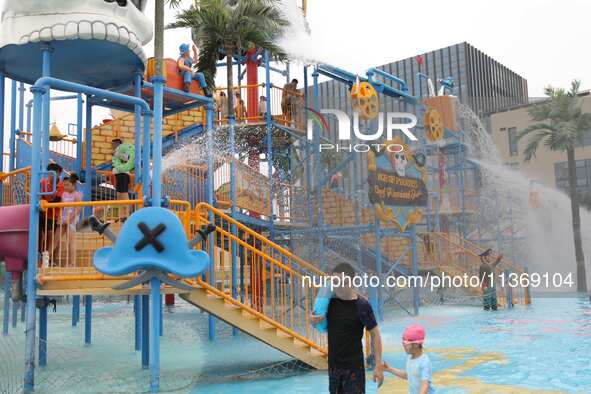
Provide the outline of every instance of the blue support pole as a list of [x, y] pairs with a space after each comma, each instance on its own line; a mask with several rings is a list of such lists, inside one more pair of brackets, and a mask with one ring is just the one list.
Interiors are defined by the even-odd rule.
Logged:
[[[162, 150], [163, 90], [164, 78], [157, 76], [152, 79], [154, 95], [154, 130], [153, 153], [152, 201], [152, 206], [160, 207], [162, 203], [161, 170], [162, 160]], [[162, 332], [161, 324], [162, 322], [162, 300], [160, 292], [160, 288], [161, 284], [159, 279], [155, 277], [150, 280], [151, 292], [151, 312], [150, 355], [150, 384], [151, 392], [158, 392], [159, 388], [159, 370], [160, 348], [160, 336]]]
[[[273, 198], [274, 194], [273, 171], [273, 147], [272, 130], [273, 132], [272, 124], [271, 101], [267, 99], [266, 106], [266, 125], [267, 137], [266, 135], [267, 151], [268, 174], [269, 184], [269, 198], [270, 210], [269, 221], [270, 239], [273, 240], [275, 235], [274, 232]], [[270, 60], [269, 52], [265, 51], [264, 55], [266, 83], [265, 85], [266, 93], [266, 97], [271, 97], [271, 85], [269, 64]]]
[[[2, 158], [0, 161], [0, 172], [5, 172], [4, 165], [4, 161], [3, 157], [4, 149], [4, 135], [5, 137], [4, 128], [5, 104], [5, 76], [0, 72], [0, 153], [2, 154]], [[0, 181], [0, 204], [2, 201], [2, 197], [3, 196], [2, 189], [2, 184]]]
[[21, 322], [25, 322], [26, 312], [26, 304], [25, 302], [21, 302]]
[[162, 336], [163, 334], [163, 306], [162, 308], [163, 299], [162, 294], [159, 294], [159, 301], [160, 305], [159, 312], [159, 336]]
[[8, 335], [10, 316], [10, 303], [11, 299], [10, 297], [11, 279], [11, 275], [9, 271], [5, 271], [4, 276], [4, 296], [3, 319], [3, 327], [2, 332], [4, 336]]
[[84, 101], [81, 94], [77, 94], [77, 122], [76, 151], [75, 171], [79, 176], [83, 165], [82, 161], [83, 151], [82, 147], [83, 135], [83, 105]]
[[[312, 191], [312, 169], [310, 164], [311, 160], [305, 160], [306, 187], [308, 191]], [[304, 89], [305, 105], [307, 109], [309, 106], [308, 81], [308, 70], [307, 66], [304, 66]], [[306, 200], [307, 206], [309, 222], [312, 225], [314, 214], [312, 205], [310, 197]], [[310, 141], [305, 140], [305, 157], [308, 158], [310, 157]], [[308, 121], [307, 118], [307, 110], [306, 113], [306, 125]]]
[[[315, 125], [314, 130], [313, 143], [315, 166], [315, 173], [316, 179], [315, 183], [316, 187], [315, 188], [317, 204], [317, 215], [318, 221], [317, 225], [319, 230], [319, 237], [320, 269], [323, 270], [325, 262], [324, 249], [324, 238], [322, 233], [324, 225], [323, 212], [323, 203], [322, 186], [320, 182], [322, 175], [320, 152], [319, 148], [320, 144], [321, 136], [320, 137], [321, 129]], [[316, 111], [320, 111], [319, 95], [318, 78], [319, 74], [316, 67], [313, 74], [314, 92], [314, 107]]]
[[[141, 135], [142, 131], [141, 126], [141, 107], [138, 105], [135, 106], [134, 118], [135, 138], [134, 142], [135, 152], [135, 158], [134, 167], [135, 179], [136, 185], [142, 173], [141, 168], [142, 157], [141, 152], [141, 146], [142, 142]], [[141, 98], [142, 92], [142, 85], [143, 75], [141, 71], [137, 71], [134, 75], [134, 92], [136, 97]]]
[[162, 129], [163, 93], [163, 85], [165, 81], [163, 77], [153, 77], [152, 79], [154, 94], [154, 125], [153, 158], [152, 198], [152, 206], [160, 207], [162, 202], [161, 177], [162, 153]]
[[88, 346], [91, 344], [92, 324], [92, 297], [93, 296], [89, 295], [84, 296], [85, 316], [85, 345]]
[[149, 197], [150, 193], [150, 133], [151, 121], [152, 117], [149, 112], [144, 111], [143, 130], [142, 159], [142, 190], [144, 198]]
[[[92, 174], [91, 167], [92, 145], [92, 105], [90, 102], [90, 96], [86, 94], [85, 121], [86, 125], [85, 146], [85, 173], [84, 196], [84, 201], [91, 201], [92, 197], [91, 195], [92, 191]], [[88, 208], [88, 212], [85, 213], [85, 217], [86, 216], [90, 215], [90, 208]]]
[[[214, 185], [213, 180], [214, 165], [213, 160], [213, 103], [208, 103], [206, 109], [207, 146], [207, 164], [208, 168], [207, 175], [207, 203], [213, 206], [213, 189]], [[208, 337], [211, 342], [215, 339], [215, 320], [213, 315], [209, 314], [208, 317]], [[207, 241], [208, 243], [208, 253], [213, 256], [214, 250], [214, 237], [208, 237]], [[209, 283], [214, 286], [214, 264], [209, 264]]]
[[[414, 224], [410, 229], [410, 233], [412, 260], [412, 275], [418, 278], [418, 266], [417, 245], [417, 241], [416, 228]], [[416, 317], [419, 313], [420, 300], [419, 289], [416, 285], [412, 287], [412, 294], [413, 312]]]
[[13, 79], [11, 89], [11, 106], [10, 129], [9, 154], [9, 171], [13, 171], [15, 168], [16, 141], [16, 127], [17, 105], [17, 82]]
[[26, 104], [27, 112], [26, 119], [26, 123], [27, 131], [31, 132], [31, 126], [32, 128], [31, 122], [32, 104], [33, 106], [32, 100]]
[[[231, 217], [235, 219], [236, 213], [236, 187], [235, 182], [236, 176], [235, 172], [236, 172], [235, 158], [236, 154], [235, 145], [235, 114], [233, 112], [228, 115], [229, 131], [230, 155], [231, 158], [230, 163], [230, 183], [231, 205]], [[237, 257], [236, 252], [237, 244], [235, 240], [232, 240], [231, 268], [232, 276], [232, 297], [236, 299], [238, 294], [237, 287]], [[231, 234], [235, 237], [237, 231], [236, 226], [233, 222], [231, 225]], [[238, 335], [239, 331], [236, 327], [232, 326], [232, 335], [234, 336]], [[240, 259], [243, 265], [244, 260]]]
[[78, 295], [74, 295], [72, 299], [72, 327], [76, 327], [79, 321], [80, 313], [80, 296]]
[[151, 392], [158, 392], [159, 386], [159, 370], [160, 348], [160, 327], [159, 329], [160, 312], [162, 305], [160, 295], [160, 280], [154, 276], [150, 282], [151, 319], [150, 346], [150, 386]]
[[18, 315], [18, 303], [13, 301], [12, 304], [12, 327], [15, 328], [17, 327]]
[[32, 147], [30, 193], [29, 220], [28, 261], [26, 284], [27, 305], [26, 306], [26, 338], [25, 361], [24, 392], [26, 394], [32, 393], [34, 389], [35, 345], [36, 317], [36, 284], [38, 253], [39, 202], [40, 167], [41, 129], [41, 106], [44, 89], [32, 86], [31, 91], [34, 95], [34, 109], [32, 139]]
[[149, 319], [150, 312], [149, 311], [149, 295], [141, 295], [141, 331], [142, 335], [141, 342], [141, 361], [142, 369], [148, 369], [149, 365], [149, 328], [150, 324]]
[[48, 327], [47, 304], [46, 306], [47, 299], [45, 296], [43, 299], [45, 305], [39, 309], [39, 358], [38, 362], [40, 367], [45, 367], [47, 363], [47, 341]]
[[25, 85], [22, 81], [21, 83], [20, 81], [18, 91], [19, 89], [19, 104], [18, 129], [22, 131], [24, 127], [24, 114], [25, 104], [24, 100], [25, 96]]
[[[375, 224], [375, 234], [376, 242], [375, 251], [376, 265], [375, 270], [376, 274], [380, 279], [380, 284], [382, 279], [382, 257], [381, 244], [382, 238], [381, 223], [380, 219], [376, 217]], [[383, 311], [383, 287], [378, 287], [375, 291], [374, 297], [376, 297], [375, 304], [377, 307], [374, 311], [379, 322], [383, 321], [382, 311]]]
[[134, 322], [135, 344], [135, 350], [137, 351], [141, 350], [141, 296], [135, 294], [134, 299]]
[[[49, 162], [49, 135], [50, 113], [50, 98], [51, 94], [49, 86], [47, 86], [43, 99], [43, 118], [42, 122], [43, 144], [42, 161], [41, 165], [44, 170]], [[42, 77], [50, 77], [51, 73], [51, 54], [53, 50], [50, 46], [44, 45], [42, 48]]]

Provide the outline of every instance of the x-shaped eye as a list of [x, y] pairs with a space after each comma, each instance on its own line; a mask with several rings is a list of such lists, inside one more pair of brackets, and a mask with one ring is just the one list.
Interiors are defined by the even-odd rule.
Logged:
[[136, 251], [140, 251], [145, 247], [150, 244], [160, 253], [165, 249], [161, 242], [156, 239], [166, 228], [165, 224], [159, 223], [154, 229], [150, 229], [144, 222], [139, 222], [138, 227], [143, 234], [143, 238], [136, 243], [135, 247], [134, 247]]

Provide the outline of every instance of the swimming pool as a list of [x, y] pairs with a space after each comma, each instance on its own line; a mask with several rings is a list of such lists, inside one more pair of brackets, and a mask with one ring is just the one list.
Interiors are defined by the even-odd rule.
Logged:
[[[395, 312], [388, 313], [381, 327], [384, 344], [384, 357], [392, 366], [403, 367], [405, 358], [400, 343], [400, 336], [404, 327], [417, 320], [427, 328], [426, 350], [433, 362], [435, 386], [440, 393], [488, 393], [591, 392], [591, 306], [585, 298], [556, 298], [551, 299], [535, 299], [532, 306], [487, 313], [475, 307], [447, 306], [424, 307], [417, 318], [405, 317]], [[188, 305], [180, 303], [175, 307], [166, 309], [162, 339], [161, 384], [163, 391], [178, 393], [327, 393], [328, 384], [325, 372], [295, 372], [287, 376], [276, 371], [266, 372], [265, 367], [288, 360], [285, 355], [245, 335], [233, 336], [230, 328], [220, 321], [217, 326], [217, 340], [212, 343], [207, 340], [207, 315]], [[83, 347], [83, 319], [78, 327], [70, 327], [70, 307], [63, 306], [49, 316], [48, 366], [37, 371], [37, 393], [143, 392], [148, 390], [148, 371], [140, 369], [140, 354], [133, 349], [133, 328], [132, 305], [125, 302], [97, 303], [93, 311], [93, 344], [89, 347]], [[11, 349], [15, 361], [9, 367], [5, 357], [0, 357], [0, 370], [4, 376], [13, 375], [16, 383], [22, 382], [23, 324], [19, 323], [18, 329], [12, 329], [8, 337], [0, 339], [0, 350]], [[389, 375], [379, 393], [405, 392], [404, 383]], [[368, 393], [376, 393], [376, 385], [368, 379]]]
[[[388, 319], [381, 325], [384, 347], [384, 357], [390, 365], [403, 368], [406, 359], [399, 341], [405, 326], [416, 321], [424, 325], [427, 331], [426, 350], [433, 363], [435, 384], [438, 392], [447, 393], [490, 393], [591, 392], [591, 306], [586, 298], [555, 298], [551, 299], [535, 299], [532, 306], [486, 313], [479, 308], [442, 306], [424, 308], [419, 318], [407, 317]], [[305, 375], [276, 380], [211, 384], [197, 386], [193, 393], [244, 393], [284, 391], [287, 386], [292, 393], [328, 392], [327, 378], [324, 373], [313, 372]], [[380, 392], [406, 392], [405, 387], [399, 379], [388, 376]], [[372, 382], [368, 384], [368, 393], [376, 392], [376, 384]]]

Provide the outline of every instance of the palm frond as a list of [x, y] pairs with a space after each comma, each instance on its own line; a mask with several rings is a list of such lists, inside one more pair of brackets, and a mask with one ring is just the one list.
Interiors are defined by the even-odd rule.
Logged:
[[553, 132], [554, 130], [554, 126], [548, 123], [536, 123], [519, 132], [517, 136], [517, 141], [519, 141], [526, 136], [530, 135], [534, 132], [542, 131]]
[[530, 139], [524, 151], [525, 159], [527, 161], [534, 157], [540, 143], [543, 142], [546, 148], [553, 151], [561, 151], [572, 149], [578, 141], [583, 141], [584, 136], [591, 132], [591, 114], [585, 113], [582, 108], [582, 103], [578, 96], [580, 87], [580, 81], [573, 80], [569, 90], [547, 86], [544, 91], [549, 98], [541, 103], [531, 106], [528, 113], [532, 119], [537, 122], [519, 133], [518, 140], [530, 135]]
[[181, 5], [182, 1], [183, 0], [166, 0], [166, 4], [170, 7], [173, 8], [177, 8]]
[[547, 136], [547, 132], [543, 130], [540, 130], [529, 139], [525, 149], [524, 150], [524, 159], [526, 162], [531, 160], [536, 157], [536, 153], [538, 148], [540, 144]]

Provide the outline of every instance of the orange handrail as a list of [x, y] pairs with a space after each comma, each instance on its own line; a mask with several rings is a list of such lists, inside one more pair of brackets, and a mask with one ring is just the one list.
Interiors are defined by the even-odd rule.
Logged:
[[197, 283], [202, 287], [229, 302], [246, 310], [247, 312], [252, 314], [269, 324], [287, 333], [297, 339], [303, 342], [324, 354], [328, 353], [327, 349], [321, 346], [283, 325], [252, 308], [233, 298], [207, 283], [200, 278], [197, 278]]
[[[288, 250], [274, 243], [253, 230], [227, 215], [223, 212], [208, 204], [202, 202], [197, 205], [196, 210], [198, 214], [200, 210], [210, 211], [231, 223], [236, 225], [237, 229], [241, 230], [261, 241], [269, 245], [271, 245], [282, 254], [296, 261], [302, 267], [317, 275], [326, 276], [326, 274], [319, 269], [295, 255]], [[205, 220], [206, 215], [202, 215], [203, 220]]]
[[32, 167], [30, 165], [25, 167], [24, 167], [8, 172], [0, 172], [0, 181], [2, 181], [7, 178], [11, 176], [17, 175], [23, 173], [30, 172], [30, 171]]
[[132, 200], [115, 200], [93, 201], [64, 202], [59, 202], [53, 203], [42, 200], [40, 203], [40, 207], [42, 210], [46, 210], [50, 208], [81, 207], [86, 207], [107, 206], [116, 205], [114, 206], [133, 205], [142, 205], [143, 201], [139, 199], [134, 199]]
[[[216, 227], [214, 231], [209, 237], [210, 242], [199, 246], [208, 248], [211, 260], [211, 269], [206, 275], [210, 286], [217, 289], [220, 294], [226, 294], [228, 298], [235, 294], [241, 297], [231, 302], [247, 306], [265, 316], [264, 320], [276, 322], [275, 326], [290, 329], [289, 333], [295, 332], [322, 348], [326, 338], [311, 325], [308, 318], [317, 290], [311, 282], [312, 277], [327, 276], [322, 271], [292, 253], [288, 250], [276, 244], [217, 209], [205, 203], [199, 203], [196, 208], [195, 213], [198, 224], [214, 223]], [[232, 275], [237, 274], [238, 266], [241, 272], [240, 281]], [[236, 266], [230, 263], [231, 254], [236, 260]]]

